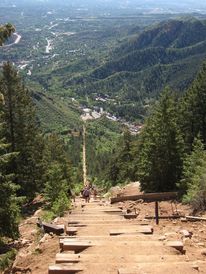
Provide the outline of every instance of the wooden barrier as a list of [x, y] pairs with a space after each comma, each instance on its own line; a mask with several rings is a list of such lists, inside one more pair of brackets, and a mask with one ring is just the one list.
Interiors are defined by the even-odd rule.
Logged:
[[161, 193], [147, 193], [138, 195], [124, 196], [119, 197], [111, 198], [111, 204], [124, 201], [131, 200], [135, 201], [140, 199], [146, 201], [151, 202], [158, 201], [173, 200], [177, 198], [178, 193], [176, 192], [165, 192]]

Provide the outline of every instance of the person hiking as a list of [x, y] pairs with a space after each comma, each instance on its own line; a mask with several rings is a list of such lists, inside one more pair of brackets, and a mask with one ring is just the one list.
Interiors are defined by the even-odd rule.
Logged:
[[90, 190], [89, 186], [85, 186], [84, 190], [83, 191], [83, 198], [84, 198], [86, 203], [88, 203], [90, 199]]

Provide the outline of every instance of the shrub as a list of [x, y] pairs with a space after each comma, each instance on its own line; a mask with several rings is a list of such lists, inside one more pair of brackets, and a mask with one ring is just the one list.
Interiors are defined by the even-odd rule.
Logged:
[[51, 209], [53, 213], [59, 216], [63, 216], [65, 211], [69, 209], [70, 205], [70, 202], [65, 192], [61, 191], [59, 194], [59, 195], [56, 200], [55, 200]]

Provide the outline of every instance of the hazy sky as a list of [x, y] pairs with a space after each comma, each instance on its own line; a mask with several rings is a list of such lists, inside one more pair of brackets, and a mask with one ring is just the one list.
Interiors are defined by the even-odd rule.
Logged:
[[164, 7], [183, 7], [196, 9], [201, 8], [206, 8], [206, 0], [0, 0], [0, 5], [3, 4], [22, 4], [41, 3], [45, 3], [47, 6], [50, 2], [52, 4], [56, 4], [60, 5], [63, 4], [70, 5], [70, 4], [86, 6], [93, 6], [91, 5], [98, 6], [98, 5], [105, 6], [111, 6], [118, 7], [122, 6], [129, 7], [135, 6], [136, 7], [140, 6], [159, 7], [159, 8]]

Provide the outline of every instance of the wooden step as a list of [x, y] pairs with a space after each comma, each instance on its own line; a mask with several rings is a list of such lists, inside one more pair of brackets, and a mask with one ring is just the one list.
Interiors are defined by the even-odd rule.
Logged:
[[62, 253], [58, 253], [57, 252], [55, 261], [57, 264], [62, 263], [78, 263], [80, 260], [80, 258], [78, 254], [74, 254]]
[[123, 215], [125, 219], [136, 219], [138, 215], [139, 214], [132, 213], [128, 213]]
[[78, 273], [84, 270], [83, 269], [83, 268], [78, 265], [74, 264], [55, 264], [57, 265], [53, 265], [49, 266], [48, 273], [49, 274], [73, 274]]
[[40, 227], [42, 227], [45, 233], [53, 233], [57, 235], [63, 234], [64, 232], [64, 225], [57, 225], [49, 223], [43, 222], [38, 221], [37, 224]]
[[82, 252], [84, 250], [94, 245], [94, 244], [90, 243], [92, 242], [86, 241], [64, 241], [61, 243], [60, 241], [60, 247], [62, 251], [74, 251], [76, 253]]
[[57, 255], [56, 253], [56, 263], [79, 263], [77, 262], [86, 263], [90, 263], [94, 264], [98, 263], [99, 264], [104, 263], [104, 261], [108, 262], [108, 263], [115, 260], [115, 262], [123, 262], [126, 257], [128, 259], [127, 260], [131, 262], [130, 264], [139, 263], [146, 262], [144, 263], [148, 263], [155, 262], [153, 263], [162, 262], [171, 262], [186, 261], [187, 258], [183, 255], [149, 255], [151, 256], [145, 255], [135, 255], [137, 254], [129, 255], [125, 255], [123, 258], [118, 255], [112, 254], [103, 254], [105, 255], [99, 254], [87, 254], [83, 253], [77, 254], [62, 253], [58, 253]]
[[77, 234], [77, 228], [75, 227], [66, 227], [66, 234], [70, 236], [73, 236]]
[[153, 227], [151, 226], [143, 226], [139, 227], [135, 229], [130, 228], [126, 229], [116, 229], [110, 230], [109, 234], [112, 236], [123, 234], [135, 234], [139, 233], [146, 234], [153, 234]]
[[183, 242], [179, 241], [168, 241], [166, 244], [166, 246], [174, 248], [183, 253], [184, 251], [184, 247]]

